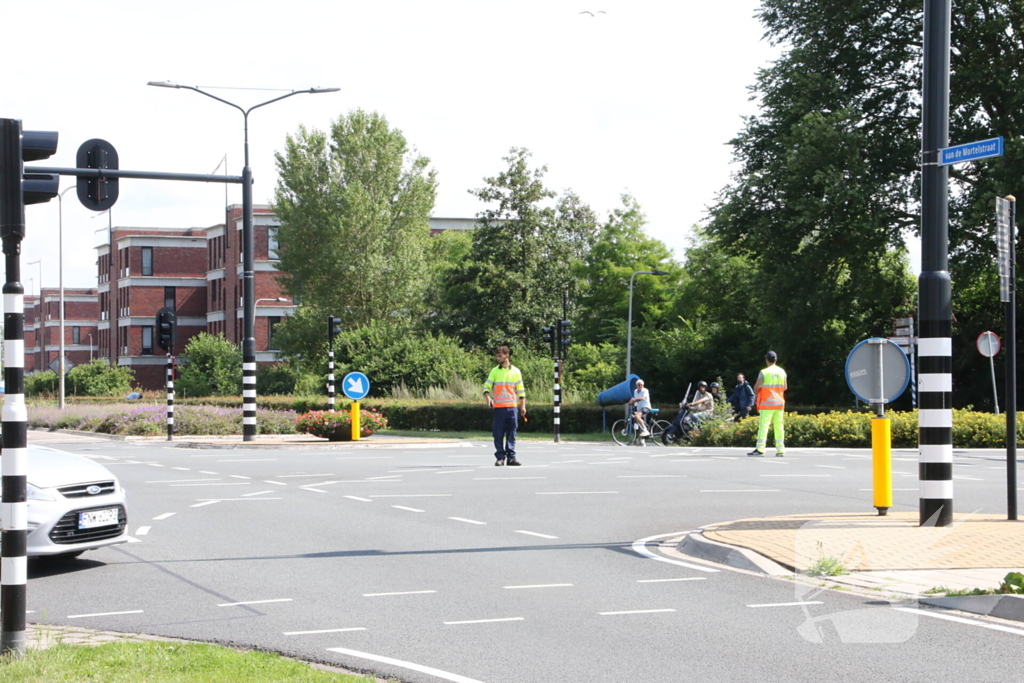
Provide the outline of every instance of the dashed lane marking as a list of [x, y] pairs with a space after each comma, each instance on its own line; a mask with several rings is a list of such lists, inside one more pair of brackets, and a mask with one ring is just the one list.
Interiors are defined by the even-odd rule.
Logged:
[[826, 465], [814, 464], [813, 467], [823, 468], [840, 469], [847, 469], [846, 467], [840, 466]]
[[517, 533], [547, 539], [557, 539], [558, 537], [556, 536], [523, 530], [515, 530], [515, 533]]
[[175, 512], [171, 512], [169, 513], [165, 513], [153, 518], [153, 521], [161, 521], [166, 519], [176, 514]]
[[290, 598], [284, 598], [282, 599], [269, 599], [228, 603], [219, 604], [216, 606], [220, 607], [241, 606], [259, 604], [277, 603], [284, 602], [290, 602], [294, 600]]
[[327, 491], [325, 490], [319, 489], [309, 486], [304, 486], [300, 488], [303, 490], [320, 493], [327, 493]]
[[523, 621], [526, 619], [522, 617], [512, 617], [510, 618], [498, 618], [473, 620], [451, 621], [443, 622], [444, 625], [459, 625], [474, 624], [493, 623], [519, 621]]
[[327, 476], [336, 476], [332, 473], [322, 473], [318, 474], [295, 474], [279, 475], [278, 478], [317, 478]]
[[561, 492], [535, 492], [536, 495], [591, 495], [614, 494], [620, 493], [616, 491], [563, 491]]
[[448, 519], [476, 525], [486, 525], [487, 523], [485, 522], [458, 517], [448, 517]]
[[264, 484], [265, 483], [281, 486], [285, 486], [288, 484], [281, 482], [280, 482], [273, 480], [264, 480]]
[[277, 458], [263, 458], [259, 459], [231, 459], [219, 460], [215, 462], [230, 462], [234, 463], [241, 462], [262, 462], [277, 461]]
[[460, 469], [456, 470], [439, 471], [434, 474], [440, 475], [456, 473], [462, 473], [476, 471], [475, 469]]
[[328, 651], [347, 656], [376, 662], [414, 671], [455, 683], [483, 683], [478, 680], [426, 666], [406, 661], [344, 648], [328, 648]]
[[450, 497], [454, 494], [446, 493], [441, 494], [372, 494], [368, 496], [373, 499], [380, 498], [411, 498], [434, 497]]
[[218, 486], [230, 486], [249, 485], [249, 482], [221, 482], [217, 483], [199, 483], [177, 484], [170, 484], [170, 487], [195, 487]]
[[618, 475], [618, 478], [686, 478], [686, 475], [660, 474], [658, 475]]
[[424, 510], [405, 506], [397, 505], [391, 506], [394, 508], [412, 512], [422, 513], [426, 511]]
[[363, 597], [373, 597], [398, 596], [424, 594], [433, 594], [437, 592], [436, 590], [420, 590], [418, 591], [388, 592], [374, 593], [363, 594]]
[[124, 611], [101, 613], [70, 615], [67, 616], [68, 619], [85, 618], [93, 617], [112, 616], [132, 614], [139, 614], [143, 613], [143, 610], [131, 610], [129, 611]]
[[547, 584], [525, 585], [515, 585], [505, 586], [502, 588], [511, 590], [522, 589], [541, 589], [546, 588], [569, 587], [573, 587], [573, 584], [569, 583], [559, 583], [555, 584]]
[[195, 508], [211, 505], [222, 501], [219, 500], [210, 500], [202, 502], [189, 506]]
[[264, 490], [266, 491], [261, 491], [248, 493], [246, 494], [242, 494], [242, 497], [248, 497], [261, 495], [275, 492], [272, 490]]
[[287, 636], [308, 635], [348, 632], [361, 631], [368, 630], [364, 627], [354, 627], [350, 628], [342, 628], [317, 630], [301, 631], [284, 632], [281, 634]]
[[476, 477], [472, 480], [530, 480], [545, 479], [548, 477], [540, 476], [522, 476], [518, 477], [514, 476], [508, 477], [497, 476], [495, 477]]
[[171, 469], [182, 471], [190, 471], [190, 468], [182, 467], [172, 467]]
[[779, 492], [779, 490], [773, 489], [714, 489], [710, 490], [700, 490], [699, 493], [728, 493], [745, 492]]
[[218, 472], [210, 471], [200, 471], [198, 472], [202, 474], [215, 475], [219, 474]]
[[637, 580], [637, 583], [653, 583], [674, 582], [707, 580], [707, 577], [687, 577], [683, 578], [654, 579]]
[[801, 606], [808, 605], [823, 604], [823, 601], [803, 601], [799, 602], [776, 603], [756, 604], [751, 604], [746, 606], [750, 608], [765, 608], [778, 607]]
[[349, 495], [345, 495], [344, 498], [350, 499], [362, 502], [373, 502], [371, 499], [363, 498], [355, 496]]
[[249, 480], [252, 478], [247, 476], [241, 475], [229, 475], [229, 477], [233, 478]]
[[626, 615], [639, 614], [662, 613], [673, 612], [677, 610], [670, 608], [664, 608], [662, 609], [636, 610], [624, 611], [599, 612], [598, 614], [602, 616]]
[[164, 480], [153, 480], [145, 481], [146, 484], [163, 483], [186, 483], [203, 482], [220, 481], [216, 478], [200, 478], [198, 479], [186, 479]]
[[152, 527], [150, 526], [140, 526], [136, 531], [136, 536], [142, 536], [147, 535]]

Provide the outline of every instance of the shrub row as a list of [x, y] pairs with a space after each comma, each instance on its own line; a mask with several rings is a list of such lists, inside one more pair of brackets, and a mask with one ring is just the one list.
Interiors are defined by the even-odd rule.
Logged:
[[[125, 436], [160, 436], [166, 434], [166, 407], [155, 405], [147, 406], [123, 405], [112, 407], [86, 406], [70, 406], [64, 411], [48, 407], [29, 407], [29, 425], [37, 428], [82, 430]], [[175, 409], [175, 433], [184, 436], [219, 435], [240, 435], [242, 431], [242, 412], [240, 408], [220, 408], [209, 406], [182, 406]], [[289, 411], [273, 411], [257, 409], [258, 433], [263, 434], [295, 434], [296, 413]]]

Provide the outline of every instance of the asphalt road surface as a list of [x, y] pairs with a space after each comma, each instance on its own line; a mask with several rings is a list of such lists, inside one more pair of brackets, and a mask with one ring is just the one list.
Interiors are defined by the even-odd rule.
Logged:
[[[127, 489], [131, 543], [88, 553], [69, 563], [30, 562], [29, 621], [159, 635], [258, 647], [410, 682], [512, 683], [542, 681], [1007, 681], [1024, 679], [1024, 630], [981, 620], [948, 621], [930, 610], [739, 572], [699, 561], [667, 560], [652, 548], [658, 538], [742, 517], [812, 512], [871, 511], [870, 450], [791, 449], [785, 458], [746, 458], [742, 449], [627, 448], [610, 445], [520, 443], [521, 467], [494, 468], [489, 444], [432, 444], [386, 449], [217, 450], [93, 441], [59, 445], [108, 465]], [[956, 452], [956, 511], [1005, 512], [1005, 466], [1000, 452]], [[893, 465], [896, 510], [917, 510], [917, 453], [896, 450]]]

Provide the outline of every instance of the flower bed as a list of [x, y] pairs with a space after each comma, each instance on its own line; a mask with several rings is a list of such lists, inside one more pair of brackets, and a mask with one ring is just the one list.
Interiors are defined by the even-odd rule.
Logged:
[[[161, 436], [166, 434], [166, 405], [137, 406], [127, 405], [112, 407], [90, 406], [68, 406], [63, 412], [53, 408], [30, 408], [29, 424], [34, 427], [73, 429], [125, 436]], [[238, 408], [219, 408], [211, 406], [175, 406], [175, 434], [181, 436], [221, 435], [226, 436], [242, 434], [242, 410]], [[296, 412], [291, 411], [277, 411], [257, 409], [258, 434], [289, 434], [294, 432]]]
[[[352, 439], [352, 433], [351, 416], [349, 411], [330, 412], [326, 411], [310, 411], [295, 419], [295, 428], [298, 432], [308, 434], [333, 441], [347, 441]], [[369, 437], [374, 433], [388, 426], [388, 421], [381, 413], [371, 410], [360, 410], [360, 438]]]

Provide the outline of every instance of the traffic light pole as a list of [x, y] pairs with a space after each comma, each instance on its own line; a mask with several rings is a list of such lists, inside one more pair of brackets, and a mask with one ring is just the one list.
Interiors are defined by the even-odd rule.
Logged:
[[21, 658], [26, 652], [27, 525], [28, 517], [27, 492], [27, 412], [24, 393], [24, 288], [20, 281], [20, 261], [21, 243], [25, 235], [24, 202], [22, 191], [22, 160], [21, 121], [12, 119], [0, 119], [0, 235], [6, 270], [6, 281], [3, 287], [4, 319], [4, 374], [6, 394], [2, 410], [2, 457], [0, 461], [0, 494], [3, 502], [2, 527], [0, 531], [0, 655], [13, 654]]
[[167, 406], [167, 440], [172, 442], [174, 427], [174, 391], [173, 368], [173, 357], [171, 351], [168, 351], [166, 359], [166, 372], [165, 379]]
[[252, 180], [251, 169], [248, 164], [248, 146], [246, 133], [246, 164], [243, 170], [242, 182], [243, 196], [243, 228], [242, 232], [243, 272], [243, 339], [242, 343], [243, 363], [242, 391], [243, 395], [243, 441], [254, 441], [257, 429], [256, 418], [256, 361], [255, 338], [255, 311], [254, 254]]
[[561, 395], [561, 380], [562, 358], [555, 359], [554, 370], [554, 403], [553, 410], [554, 414], [553, 419], [554, 439], [554, 443], [560, 443], [560, 417]]

